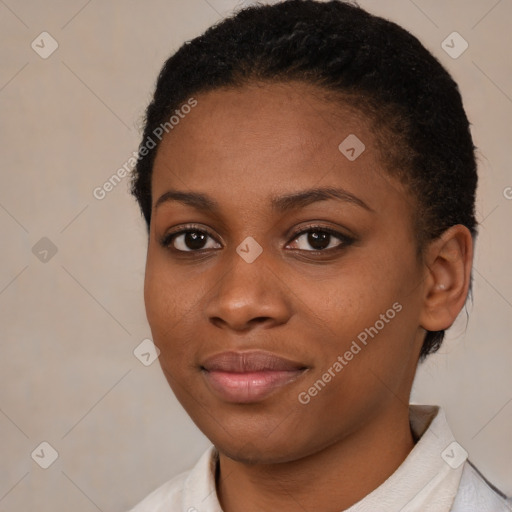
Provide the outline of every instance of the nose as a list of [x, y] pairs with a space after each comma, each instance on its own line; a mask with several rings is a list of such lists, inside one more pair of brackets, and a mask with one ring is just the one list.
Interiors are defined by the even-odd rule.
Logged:
[[260, 326], [268, 328], [286, 323], [289, 319], [292, 313], [291, 299], [288, 286], [278, 274], [278, 270], [270, 265], [264, 251], [254, 262], [248, 263], [233, 250], [233, 256], [227, 263], [225, 268], [221, 270], [221, 275], [211, 291], [211, 297], [207, 304], [206, 311], [209, 321], [219, 328], [228, 329], [239, 332], [244, 332]]

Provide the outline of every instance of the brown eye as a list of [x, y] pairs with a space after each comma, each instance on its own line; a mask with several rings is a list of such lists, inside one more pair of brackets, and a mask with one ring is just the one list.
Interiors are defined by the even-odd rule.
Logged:
[[[333, 230], [322, 227], [311, 227], [295, 236], [294, 240], [300, 245], [293, 248], [310, 252], [316, 251], [323, 252], [333, 249], [338, 249], [347, 245], [353, 242], [353, 239]], [[307, 249], [308, 246], [313, 249]]]
[[180, 252], [195, 252], [207, 249], [214, 249], [219, 248], [216, 246], [212, 247], [212, 241], [215, 245], [216, 243], [208, 232], [197, 229], [189, 229], [169, 234], [165, 236], [161, 243], [165, 247], [173, 249]]

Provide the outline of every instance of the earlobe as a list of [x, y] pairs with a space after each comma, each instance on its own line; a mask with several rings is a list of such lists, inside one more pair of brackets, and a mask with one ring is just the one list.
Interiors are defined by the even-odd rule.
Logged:
[[465, 303], [470, 285], [471, 273], [473, 258], [473, 239], [468, 228], [459, 224], [451, 227], [429, 245], [426, 252], [426, 277], [424, 287], [423, 307], [420, 318], [420, 326], [428, 331], [438, 331], [447, 329], [452, 325]]

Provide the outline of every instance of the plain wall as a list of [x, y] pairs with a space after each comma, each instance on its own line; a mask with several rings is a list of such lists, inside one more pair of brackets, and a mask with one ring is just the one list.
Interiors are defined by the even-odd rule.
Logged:
[[[125, 511], [163, 482], [192, 466], [209, 444], [172, 395], [157, 363], [145, 367], [132, 353], [143, 339], [152, 337], [144, 314], [143, 287], [146, 244], [146, 229], [125, 178], [100, 201], [92, 192], [110, 178], [138, 149], [141, 119], [163, 61], [186, 40], [195, 37], [235, 7], [236, 0], [60, 1], [7, 0], [0, 3], [0, 139], [2, 147], [0, 201], [1, 252], [0, 281], [0, 444], [0, 511]], [[413, 390], [414, 402], [443, 405], [455, 436], [484, 475], [510, 496], [512, 492], [512, 275], [510, 271], [512, 203], [511, 145], [512, 108], [512, 74], [510, 64], [510, 26], [512, 3], [504, 1], [362, 0], [359, 4], [410, 29], [441, 61], [459, 83], [479, 154], [478, 218], [481, 223], [474, 265], [474, 300], [452, 328], [441, 350], [420, 366]], [[42, 469], [30, 455], [44, 440], [54, 447], [59, 457], [48, 469]], [[455, 30], [470, 44], [457, 60], [449, 56], [440, 45]], [[30, 46], [44, 30], [58, 42], [58, 49], [44, 60]]]

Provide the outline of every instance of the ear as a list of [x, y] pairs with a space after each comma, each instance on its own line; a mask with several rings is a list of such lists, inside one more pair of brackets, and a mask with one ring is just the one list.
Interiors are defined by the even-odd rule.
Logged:
[[459, 224], [453, 226], [448, 229], [428, 246], [425, 257], [426, 271], [426, 278], [424, 288], [423, 306], [420, 317], [420, 324], [426, 331], [438, 331], [446, 329], [452, 325], [465, 303], [469, 289], [473, 259], [473, 241], [469, 228]]

